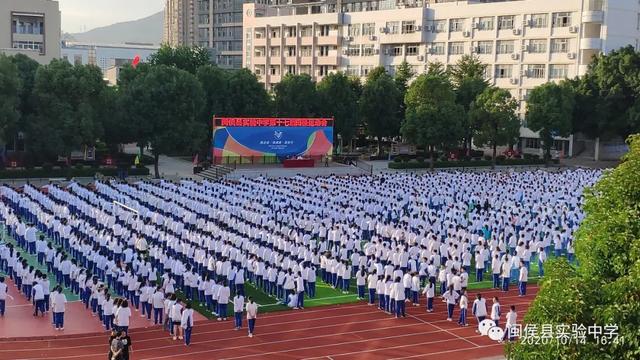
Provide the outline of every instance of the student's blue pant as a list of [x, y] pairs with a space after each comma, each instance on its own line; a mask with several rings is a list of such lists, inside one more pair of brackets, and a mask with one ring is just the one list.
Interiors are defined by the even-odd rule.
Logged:
[[38, 312], [39, 310], [41, 314], [44, 314], [44, 309], [45, 311], [44, 304], [44, 299], [40, 299], [42, 300], [36, 300], [35, 303], [35, 313], [37, 316]]
[[484, 269], [476, 269], [476, 282], [480, 282], [483, 281], [483, 273]]
[[0, 300], [0, 316], [4, 316], [5, 312], [5, 308], [6, 302], [5, 300]]
[[308, 285], [308, 295], [310, 298], [314, 298], [316, 294], [316, 285], [315, 281], [313, 282], [309, 282]]
[[509, 289], [510, 278], [508, 277], [503, 277], [502, 282], [502, 290], [504, 291], [508, 291]]
[[418, 291], [411, 291], [412, 299], [412, 303], [414, 304], [418, 304], [419, 300]]
[[241, 328], [242, 326], [242, 312], [234, 312], [234, 319], [235, 327], [237, 328]]
[[467, 309], [465, 308], [461, 308], [460, 311], [460, 315], [459, 319], [458, 324], [462, 325], [466, 325], [467, 323], [466, 324]]
[[493, 273], [492, 275], [493, 279], [493, 288], [498, 288], [500, 285], [499, 281], [500, 279], [500, 275], [498, 274]]
[[543, 277], [544, 275], [544, 273], [543, 262], [539, 260], [538, 263], [538, 273], [539, 277]]
[[55, 328], [63, 328], [64, 326], [64, 312], [55, 313], [54, 311], [53, 315]]
[[184, 329], [184, 337], [185, 343], [186, 345], [190, 345], [191, 340], [192, 328], [193, 327], [189, 326], [188, 327]]
[[153, 309], [154, 315], [154, 323], [155, 325], [164, 323], [163, 322], [163, 308], [155, 308]]
[[447, 303], [447, 309], [448, 319], [452, 319], [454, 310], [455, 304], [453, 304]]
[[526, 292], [527, 282], [522, 281], [520, 282], [519, 283], [519, 294], [522, 295], [526, 295]]
[[406, 317], [405, 310], [405, 301], [399, 300], [401, 301], [395, 301], [396, 315], [396, 317], [401, 317], [399, 316]]
[[433, 309], [433, 297], [427, 297], [427, 310], [432, 311]]
[[384, 311], [385, 309], [386, 311], [385, 302], [385, 295], [383, 294], [379, 294], [379, 309]]
[[37, 255], [37, 260], [40, 265], [42, 265], [44, 264], [44, 260], [45, 254], [42, 252], [38, 252]]
[[106, 330], [110, 330], [113, 324], [113, 315], [103, 315], [103, 323], [105, 327]]
[[299, 308], [303, 308], [304, 306], [304, 292], [298, 292], [297, 295], [297, 307]]
[[244, 284], [236, 284], [236, 293], [240, 295], [244, 296]]
[[441, 282], [440, 289], [440, 294], [444, 294], [446, 292], [447, 288], [446, 280], [445, 282]]
[[256, 319], [248, 319], [248, 330], [250, 334], [253, 334], [254, 332], [255, 327]]
[[45, 311], [49, 311], [50, 305], [50, 294], [45, 294], [44, 297], [44, 305]]
[[146, 315], [148, 320], [152, 319], [151, 318], [151, 314], [152, 304], [148, 302], [144, 302], [143, 305], [143, 309], [147, 310], [146, 311]]
[[375, 299], [376, 289], [374, 288], [370, 288], [368, 289], [369, 295], [369, 304], [373, 304], [375, 303]]
[[365, 286], [363, 285], [358, 285], [358, 298], [364, 298], [365, 292]]
[[227, 316], [227, 305], [226, 303], [224, 304], [218, 304], [219, 309], [218, 314], [218, 316], [222, 318], [226, 318]]

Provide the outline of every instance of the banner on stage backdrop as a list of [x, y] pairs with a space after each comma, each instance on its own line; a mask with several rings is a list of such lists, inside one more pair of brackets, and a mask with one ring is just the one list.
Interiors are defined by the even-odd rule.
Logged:
[[329, 118], [259, 118], [255, 117], [245, 118], [227, 117], [223, 118], [213, 117], [213, 142], [212, 146], [214, 160], [226, 157], [242, 157], [246, 158], [267, 157], [276, 157], [280, 160], [293, 157], [318, 157], [333, 154], [333, 119]]

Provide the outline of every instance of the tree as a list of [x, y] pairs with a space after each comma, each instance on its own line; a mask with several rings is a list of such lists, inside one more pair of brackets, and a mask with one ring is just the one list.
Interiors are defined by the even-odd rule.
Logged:
[[360, 99], [360, 113], [363, 123], [366, 124], [366, 130], [369, 135], [377, 138], [378, 146], [378, 154], [382, 153], [382, 138], [394, 136], [398, 135], [399, 125], [399, 120], [397, 117], [401, 99], [399, 91], [392, 78], [387, 73], [380, 73], [376, 76], [371, 76], [373, 70], [369, 75], [363, 89], [362, 95]]
[[328, 74], [317, 84], [318, 103], [322, 105], [319, 110], [319, 114], [326, 117], [334, 117], [334, 145], [336, 142], [338, 133], [343, 140], [348, 142], [354, 137], [358, 119], [358, 94], [354, 91], [353, 86], [349, 78], [342, 72]]
[[7, 141], [7, 134], [16, 124], [20, 114], [17, 110], [19, 103], [20, 86], [21, 84], [17, 68], [8, 57], [0, 54], [0, 140]]
[[229, 115], [238, 116], [265, 116], [270, 115], [272, 106], [270, 96], [266, 91], [263, 84], [259, 82], [255, 74], [246, 69], [241, 69], [230, 73], [228, 81], [228, 87], [227, 91], [228, 97], [228, 107], [227, 111]]
[[449, 75], [447, 70], [442, 62], [438, 61], [436, 61], [428, 63], [427, 68], [427, 74], [435, 75], [440, 76], [445, 76], [445, 77]]
[[16, 55], [9, 57], [18, 70], [18, 76], [20, 80], [19, 97], [19, 102], [18, 111], [20, 115], [16, 130], [24, 129], [26, 124], [32, 116], [35, 108], [33, 102], [32, 94], [37, 70], [40, 66], [40, 64], [34, 60], [23, 54], [16, 54]]
[[570, 87], [565, 84], [547, 83], [534, 88], [530, 93], [527, 104], [527, 114], [526, 112], [527, 125], [532, 131], [540, 132], [540, 137], [543, 143], [545, 154], [545, 158], [548, 162], [551, 157], [551, 148], [553, 144], [554, 137], [558, 136], [563, 137], [568, 136], [571, 132], [571, 122], [574, 106], [574, 96]]
[[63, 60], [53, 60], [50, 64], [39, 68], [36, 74], [33, 90], [34, 115], [26, 125], [26, 132], [25, 137], [29, 144], [28, 150], [34, 159], [54, 161], [58, 155], [68, 156], [71, 151], [81, 149], [85, 146], [93, 146], [102, 135], [104, 118], [112, 115], [103, 107], [107, 86], [103, 79], [102, 72], [98, 67], [91, 65], [80, 65], [74, 66]]
[[138, 143], [150, 145], [154, 160], [154, 171], [155, 177], [159, 177], [158, 164], [160, 155], [172, 153], [179, 151], [192, 151], [196, 150], [205, 136], [206, 128], [199, 120], [204, 104], [204, 97], [202, 88], [196, 77], [185, 71], [163, 65], [154, 66], [143, 75], [135, 78], [127, 87], [122, 95], [122, 101], [123, 109], [129, 120], [134, 123], [137, 130]]
[[429, 151], [432, 169], [434, 164], [434, 154], [436, 147], [445, 150], [457, 144], [462, 136], [463, 132], [463, 110], [461, 106], [455, 103], [455, 95], [451, 84], [447, 77], [437, 72], [420, 75], [410, 86], [405, 97], [406, 113], [406, 119], [402, 126], [401, 131], [406, 138]]
[[477, 56], [473, 55], [463, 55], [452, 68], [450, 72], [452, 81], [455, 87], [459, 87], [464, 79], [473, 78], [479, 78], [483, 80], [487, 65], [481, 62]]
[[480, 94], [471, 106], [470, 117], [477, 126], [477, 131], [474, 137], [475, 144], [479, 146], [491, 146], [492, 150], [492, 162], [494, 167], [496, 163], [497, 146], [513, 144], [517, 139], [519, 134], [520, 122], [516, 114], [518, 106], [518, 102], [512, 98], [510, 92], [506, 90], [494, 87], [489, 87]]
[[276, 115], [283, 117], [314, 117], [317, 111], [317, 100], [316, 85], [309, 75], [305, 74], [296, 75], [290, 74], [286, 74], [279, 83], [274, 86], [274, 102]]
[[379, 66], [374, 68], [367, 74], [366, 81], [373, 81], [377, 79], [383, 75], [388, 75], [387, 72], [383, 66]]
[[594, 187], [586, 190], [584, 207], [585, 217], [575, 235], [576, 258], [579, 266], [572, 266], [563, 259], [545, 263], [545, 276], [541, 282], [540, 290], [524, 319], [525, 324], [535, 325], [540, 329], [543, 324], [575, 326], [596, 326], [617, 325], [618, 341], [603, 343], [588, 335], [584, 344], [573, 341], [563, 344], [555, 337], [548, 342], [534, 343], [518, 341], [513, 348], [513, 359], [637, 359], [640, 352], [640, 259], [640, 218], [637, 213], [640, 197], [640, 135], [633, 135], [628, 140], [630, 150], [618, 167], [604, 175]]
[[210, 63], [210, 55], [207, 49], [195, 46], [194, 47], [182, 46], [175, 47], [175, 48], [165, 44], [155, 53], [150, 56], [148, 63], [153, 66], [162, 65], [173, 67], [187, 71], [194, 75], [199, 67]]
[[401, 100], [400, 103], [398, 117], [401, 121], [405, 119], [405, 106], [403, 100], [406, 94], [407, 88], [410, 81], [415, 75], [415, 73], [410, 65], [404, 60], [397, 68], [395, 74], [394, 80], [399, 91]]
[[[201, 123], [205, 126], [207, 130], [212, 130], [212, 118], [214, 115], [221, 116], [235, 114], [228, 114], [229, 104], [228, 86], [229, 76], [228, 72], [214, 65], [206, 65], [199, 68], [196, 75], [204, 91], [204, 104], [200, 118]], [[213, 134], [212, 131], [206, 131], [207, 135], [205, 144], [201, 147], [208, 150], [210, 146]]]

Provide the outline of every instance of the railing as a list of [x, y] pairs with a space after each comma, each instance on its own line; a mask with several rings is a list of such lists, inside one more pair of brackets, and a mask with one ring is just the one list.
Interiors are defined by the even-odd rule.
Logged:
[[[214, 157], [213, 163], [216, 165], [222, 165], [230, 167], [235, 170], [238, 165], [247, 164], [258, 165], [275, 164], [279, 164], [286, 159], [281, 157], [275, 156], [223, 156], [221, 157]], [[306, 159], [313, 159], [317, 163], [323, 163], [328, 160], [331, 161], [331, 158], [325, 155], [320, 155], [316, 156], [305, 156]]]

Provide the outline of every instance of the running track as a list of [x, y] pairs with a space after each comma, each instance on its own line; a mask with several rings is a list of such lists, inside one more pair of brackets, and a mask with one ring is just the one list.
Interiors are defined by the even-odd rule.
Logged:
[[[309, 359], [342, 360], [365, 359], [369, 360], [396, 359], [450, 359], [453, 355], [457, 360], [476, 359], [503, 354], [503, 346], [475, 332], [476, 321], [469, 316], [469, 327], [459, 327], [455, 322], [446, 322], [445, 305], [436, 297], [434, 304], [436, 312], [426, 313], [423, 306], [417, 307], [407, 304], [407, 319], [397, 319], [363, 303], [323, 307], [297, 311], [288, 311], [259, 315], [256, 327], [256, 337], [248, 338], [245, 329], [234, 331], [232, 321], [223, 322], [209, 321], [196, 322], [191, 346], [187, 347], [180, 341], [175, 342], [161, 329], [156, 327], [131, 331], [133, 347], [131, 358], [136, 360], [149, 359], [205, 360], [210, 359]], [[0, 340], [0, 360], [35, 359], [59, 359], [104, 360], [108, 347], [105, 333], [63, 336], [41, 340], [26, 339], [10, 341]], [[520, 323], [526, 309], [535, 296], [538, 287], [530, 287], [528, 296], [518, 297], [514, 288], [507, 293], [492, 291], [482, 291], [490, 310], [490, 297], [499, 295], [504, 315], [510, 305], [515, 305]], [[470, 303], [475, 299], [475, 291], [469, 291]], [[457, 308], [454, 317], [459, 314]]]

